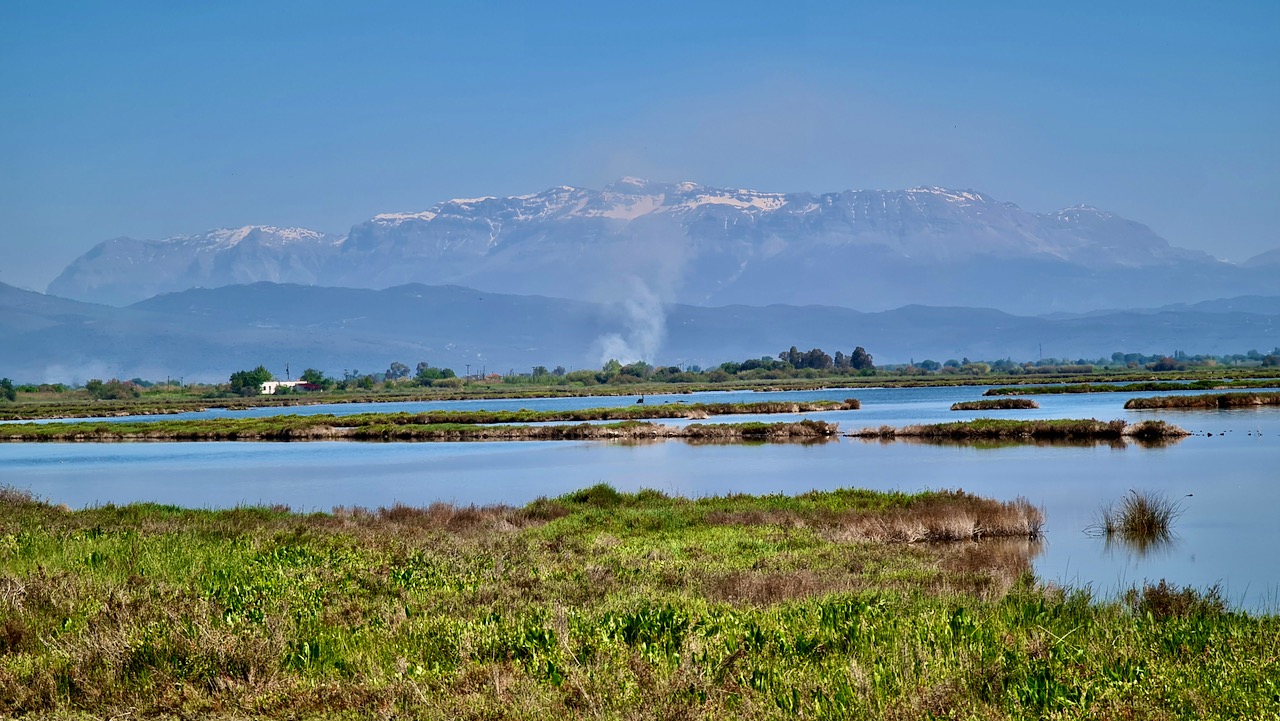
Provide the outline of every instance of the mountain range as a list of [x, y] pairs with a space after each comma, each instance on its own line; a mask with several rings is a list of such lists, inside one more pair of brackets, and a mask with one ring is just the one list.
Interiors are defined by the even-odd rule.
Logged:
[[158, 240], [115, 239], [104, 241], [71, 263], [47, 288], [51, 295], [122, 306], [163, 293], [257, 282], [382, 289], [408, 284], [461, 285], [482, 291], [559, 297], [581, 301], [623, 303], [634, 300], [702, 306], [792, 304], [883, 310], [910, 304], [989, 307], [1022, 314], [1093, 311], [1099, 308], [1183, 304], [1245, 294], [1280, 296], [1280, 249], [1237, 265], [1173, 246], [1143, 224], [1085, 205], [1039, 215], [979, 192], [932, 187], [816, 193], [775, 193], [625, 178], [600, 190], [561, 186], [530, 195], [447, 200], [424, 211], [379, 214], [338, 236], [305, 229], [249, 226]]
[[1280, 346], [1280, 298], [1243, 298], [1177, 309], [1121, 310], [1069, 317], [1018, 316], [993, 309], [913, 306], [871, 313], [833, 306], [697, 306], [681, 304], [654, 306], [641, 302], [604, 303], [487, 292], [462, 287], [409, 284], [378, 290], [260, 282], [165, 294], [122, 308], [55, 297], [0, 284], [0, 374], [24, 382], [82, 382], [90, 378], [183, 376], [188, 380], [225, 381], [231, 372], [264, 364], [278, 375], [312, 366], [338, 377], [345, 371], [381, 372], [393, 361], [490, 372], [527, 371], [534, 365], [599, 368], [607, 358], [702, 366], [778, 353], [792, 345], [846, 351], [864, 345], [881, 364], [930, 358], [1033, 359], [1038, 355], [1094, 358], [1118, 351], [1148, 353], [1234, 353]]

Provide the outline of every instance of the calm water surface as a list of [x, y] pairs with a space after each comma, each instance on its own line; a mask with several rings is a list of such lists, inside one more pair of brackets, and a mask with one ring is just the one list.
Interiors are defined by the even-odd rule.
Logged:
[[[956, 488], [1004, 500], [1023, 495], [1046, 511], [1047, 541], [1035, 564], [1039, 577], [1108, 594], [1148, 579], [1205, 587], [1219, 582], [1234, 605], [1257, 610], [1280, 610], [1280, 409], [1153, 413], [1122, 410], [1124, 400], [1141, 394], [1116, 393], [1038, 396], [1039, 410], [962, 413], [948, 411], [951, 402], [980, 398], [984, 387], [955, 387], [649, 396], [645, 403], [831, 399], [860, 398], [863, 410], [806, 415], [839, 422], [842, 428], [968, 419], [980, 415], [1015, 418], [1166, 419], [1200, 434], [1161, 449], [1126, 446], [982, 448], [841, 440], [830, 444], [693, 446], [674, 441], [640, 445], [575, 442], [408, 443], [379, 444], [330, 442], [280, 443], [0, 444], [0, 483], [27, 488], [48, 499], [73, 506], [148, 501], [198, 507], [285, 503], [299, 510], [328, 510], [339, 505], [425, 504], [434, 501], [518, 504], [604, 481], [626, 491], [647, 487], [689, 496], [729, 493], [793, 493], [846, 486], [909, 491]], [[1157, 490], [1182, 500], [1184, 507], [1172, 546], [1144, 555], [1085, 535], [1102, 504], [1121, 498], [1130, 489]], [[635, 396], [361, 405], [345, 404], [284, 409], [285, 413], [347, 413], [444, 408], [580, 408], [634, 404]], [[278, 408], [237, 412], [211, 411], [186, 417], [253, 416], [280, 413]]]

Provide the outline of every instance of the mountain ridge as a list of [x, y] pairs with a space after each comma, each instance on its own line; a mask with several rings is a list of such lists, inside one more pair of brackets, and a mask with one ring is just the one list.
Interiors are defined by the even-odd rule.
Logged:
[[449, 199], [421, 211], [380, 213], [337, 236], [299, 228], [244, 226], [155, 241], [120, 238], [105, 241], [71, 263], [48, 287], [49, 293], [122, 306], [164, 292], [260, 281], [384, 289], [406, 283], [445, 284], [593, 301], [617, 301], [619, 289], [638, 285], [665, 301], [709, 305], [743, 302], [800, 304], [821, 303], [885, 309], [913, 302], [991, 306], [1019, 312], [1092, 310], [1151, 295], [1148, 305], [1206, 300], [1229, 293], [1280, 294], [1280, 284], [1263, 264], [1239, 266], [1169, 244], [1147, 226], [1083, 204], [1037, 215], [977, 191], [922, 186], [901, 190], [853, 190], [825, 193], [781, 193], [625, 178], [598, 191], [561, 185], [533, 194]]

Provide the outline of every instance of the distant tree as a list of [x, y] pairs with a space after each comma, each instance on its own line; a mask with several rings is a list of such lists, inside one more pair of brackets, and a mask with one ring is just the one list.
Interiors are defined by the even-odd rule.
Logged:
[[242, 396], [256, 395], [260, 393], [262, 384], [273, 379], [272, 375], [264, 366], [260, 365], [254, 369], [247, 371], [240, 371], [230, 374], [230, 388], [232, 392]]
[[541, 378], [550, 375], [550, 373], [546, 367], [541, 365], [532, 367], [532, 376], [536, 378]]
[[369, 390], [374, 388], [375, 382], [372, 375], [363, 375], [357, 380], [356, 385], [359, 389]]
[[826, 370], [833, 367], [833, 358], [819, 348], [814, 348], [802, 354], [801, 361], [802, 367], [820, 370]]
[[850, 356], [850, 364], [853, 369], [861, 371], [864, 370], [874, 370], [874, 365], [872, 356], [861, 346], [857, 346]]
[[1263, 366], [1270, 367], [1280, 366], [1280, 354], [1269, 354], [1263, 358], [1262, 363]]
[[0, 380], [0, 399], [8, 401], [16, 401], [17, 394], [12, 381], [6, 377], [1, 379]]
[[562, 365], [558, 365], [555, 369], [552, 370], [551, 374], [558, 377], [562, 377], [566, 375], [566, 369]]
[[918, 367], [931, 372], [940, 370], [942, 366], [940, 363], [934, 360], [926, 359], [917, 364]]
[[1180, 362], [1174, 358], [1165, 355], [1147, 367], [1151, 370], [1158, 371], [1165, 371], [1182, 370], [1186, 368], [1185, 364]]
[[305, 369], [300, 377], [301, 381], [317, 386], [325, 390], [329, 390], [335, 385], [335, 381], [325, 376], [323, 372], [317, 369], [311, 368]]
[[426, 361], [418, 363], [416, 369], [415, 382], [423, 386], [429, 386], [433, 385], [434, 381], [456, 377], [455, 373], [452, 369], [446, 368], [433, 368]]
[[385, 374], [386, 380], [397, 380], [408, 377], [410, 370], [407, 365], [399, 362], [392, 362]]
[[851, 367], [849, 359], [842, 351], [837, 351], [834, 356], [833, 362], [835, 367], [838, 369], [848, 369]]

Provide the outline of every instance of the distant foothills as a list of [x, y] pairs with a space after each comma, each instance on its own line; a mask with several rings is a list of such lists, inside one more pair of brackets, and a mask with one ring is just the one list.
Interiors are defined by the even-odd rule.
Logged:
[[618, 303], [638, 298], [697, 306], [828, 305], [876, 312], [912, 304], [993, 308], [1021, 315], [1169, 305], [1243, 295], [1280, 295], [1280, 248], [1237, 264], [1171, 245], [1148, 226], [1091, 206], [1078, 205], [1049, 213], [1032, 213], [978, 191], [930, 187], [890, 190], [779, 193], [625, 178], [600, 190], [560, 186], [526, 195], [451, 199], [418, 211], [385, 213], [356, 224], [345, 234], [256, 225], [219, 229], [157, 240], [122, 237], [104, 241], [73, 261], [48, 287], [49, 294], [119, 307], [165, 293], [262, 281], [381, 290], [407, 284], [460, 285], [482, 291]]
[[626, 365], [641, 361], [656, 368], [717, 368], [728, 359], [774, 358], [782, 348], [823, 348], [850, 354], [859, 345], [876, 353], [878, 366], [928, 366], [925, 361], [980, 359], [993, 366], [1002, 360], [1018, 365], [1053, 359], [1109, 364], [1114, 352], [1138, 356], [1140, 365], [1177, 352], [1259, 363], [1280, 340], [1280, 296], [1241, 297], [1185, 305], [1038, 316], [1014, 315], [990, 309], [912, 306], [872, 314], [834, 306], [693, 306], [678, 304], [602, 303], [484, 292], [460, 287], [409, 285], [377, 290], [259, 283], [166, 294], [123, 308], [80, 302], [0, 285], [0, 374], [25, 383], [81, 384], [95, 378], [163, 380], [167, 375], [191, 382], [225, 382], [232, 372], [263, 365], [284, 379], [286, 369], [321, 368], [340, 381], [360, 369], [381, 371], [394, 360], [453, 369], [458, 376], [480, 372], [519, 375], [539, 366], [595, 371], [612, 359]]

